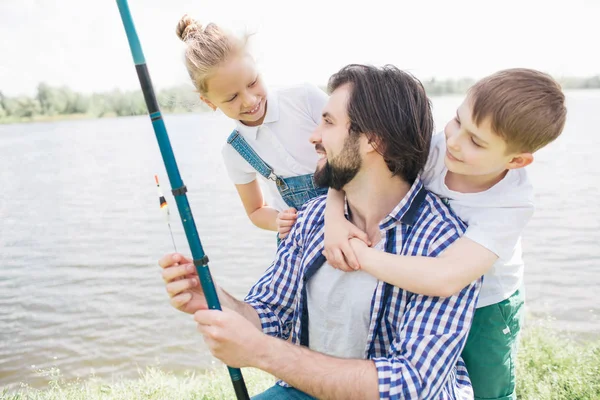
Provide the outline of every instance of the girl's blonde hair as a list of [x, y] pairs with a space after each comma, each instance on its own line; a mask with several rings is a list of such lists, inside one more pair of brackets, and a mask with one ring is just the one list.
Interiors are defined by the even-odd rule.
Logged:
[[199, 23], [186, 14], [181, 19], [177, 25], [176, 30], [177, 35], [187, 46], [185, 53], [185, 63], [189, 74], [197, 90], [201, 93], [207, 93], [207, 79], [212, 71], [226, 60], [232, 55], [243, 54], [246, 50], [248, 39], [248, 34], [241, 39], [236, 37], [230, 33], [225, 31], [215, 24], [211, 23], [204, 27]]

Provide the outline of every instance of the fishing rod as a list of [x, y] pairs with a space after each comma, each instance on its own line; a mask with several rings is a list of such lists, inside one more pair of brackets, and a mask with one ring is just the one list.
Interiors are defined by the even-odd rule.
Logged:
[[[193, 262], [196, 267], [201, 285], [210, 309], [222, 310], [208, 265], [209, 260], [203, 249], [186, 194], [187, 190], [181, 178], [162, 115], [160, 111], [139, 39], [132, 19], [127, 0], [116, 0], [127, 37], [135, 66], [147, 107], [174, 196], [193, 258]], [[250, 400], [240, 368], [232, 368], [228, 366], [229, 374], [238, 400]]]

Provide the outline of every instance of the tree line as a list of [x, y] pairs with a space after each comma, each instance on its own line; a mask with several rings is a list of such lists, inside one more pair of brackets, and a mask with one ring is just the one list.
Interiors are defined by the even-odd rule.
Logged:
[[[94, 118], [124, 116], [145, 115], [147, 111], [143, 96], [140, 90], [128, 91], [114, 90], [102, 93], [84, 94], [75, 92], [66, 86], [52, 86], [45, 83], [40, 83], [37, 88], [35, 97], [19, 96], [11, 97], [5, 96], [0, 89], [0, 122], [30, 121], [48, 119], [59, 119], [73, 117], [85, 117]], [[201, 112], [210, 110], [199, 98], [198, 94], [188, 84], [161, 90], [157, 93], [157, 98], [162, 111], [166, 113]], [[431, 79], [423, 82], [428, 95], [433, 96], [452, 94], [463, 94], [475, 82], [473, 78], [442, 80]], [[584, 78], [564, 78], [559, 80], [564, 89], [585, 89], [600, 88], [600, 75]]]
[[[76, 92], [65, 86], [51, 86], [45, 83], [40, 83], [37, 88], [35, 96], [19, 96], [13, 97], [5, 96], [0, 90], [0, 120], [5, 122], [44, 119], [58, 119], [79, 116], [95, 118], [121, 116], [130, 116], [147, 114], [147, 110], [141, 90], [129, 91], [114, 90], [102, 93], [84, 94]], [[174, 113], [210, 110], [199, 98], [198, 94], [188, 86], [179, 86], [162, 90], [157, 93], [157, 98], [162, 111], [166, 113]]]

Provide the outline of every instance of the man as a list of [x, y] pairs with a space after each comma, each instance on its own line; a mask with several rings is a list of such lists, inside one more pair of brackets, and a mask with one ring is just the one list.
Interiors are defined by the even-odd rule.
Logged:
[[[481, 281], [473, 282], [456, 295], [445, 298], [417, 295], [377, 280], [363, 271], [347, 273], [331, 268], [322, 255], [323, 244], [325, 197], [319, 197], [305, 205], [289, 235], [279, 247], [275, 261], [254, 286], [244, 301], [237, 300], [220, 288], [217, 289], [224, 311], [208, 310], [192, 263], [180, 255], [167, 255], [160, 260], [172, 305], [185, 312], [192, 313], [213, 355], [232, 367], [255, 367], [266, 371], [282, 380], [256, 399], [317, 398], [347, 399], [396, 398], [441, 399], [472, 398], [472, 390], [460, 354], [468, 333]], [[418, 176], [427, 159], [433, 125], [429, 101], [421, 84], [413, 77], [393, 67], [378, 68], [351, 64], [331, 77], [329, 84], [331, 95], [323, 111], [321, 123], [310, 139], [321, 157], [315, 175], [315, 183], [346, 191], [347, 217], [367, 234], [376, 247], [395, 254], [436, 256], [461, 236], [465, 227], [439, 199], [425, 190]]]

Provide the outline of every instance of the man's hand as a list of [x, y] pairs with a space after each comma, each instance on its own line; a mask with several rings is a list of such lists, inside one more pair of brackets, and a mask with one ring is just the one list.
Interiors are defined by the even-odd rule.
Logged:
[[166, 284], [166, 289], [170, 299], [170, 304], [178, 310], [191, 314], [199, 310], [206, 310], [208, 307], [198, 276], [196, 269], [191, 260], [178, 253], [164, 255], [158, 263], [162, 270], [162, 277]]
[[223, 311], [215, 310], [202, 310], [195, 312], [194, 319], [198, 324], [198, 330], [204, 337], [204, 339], [212, 354], [227, 365], [234, 368], [251, 367], [256, 367], [258, 359], [264, 351], [264, 343], [268, 336], [264, 334], [254, 325], [241, 315], [230, 309], [223, 307]]
[[278, 232], [278, 237], [283, 240], [289, 233], [297, 218], [297, 210], [294, 208], [290, 208], [279, 212], [276, 221]]

